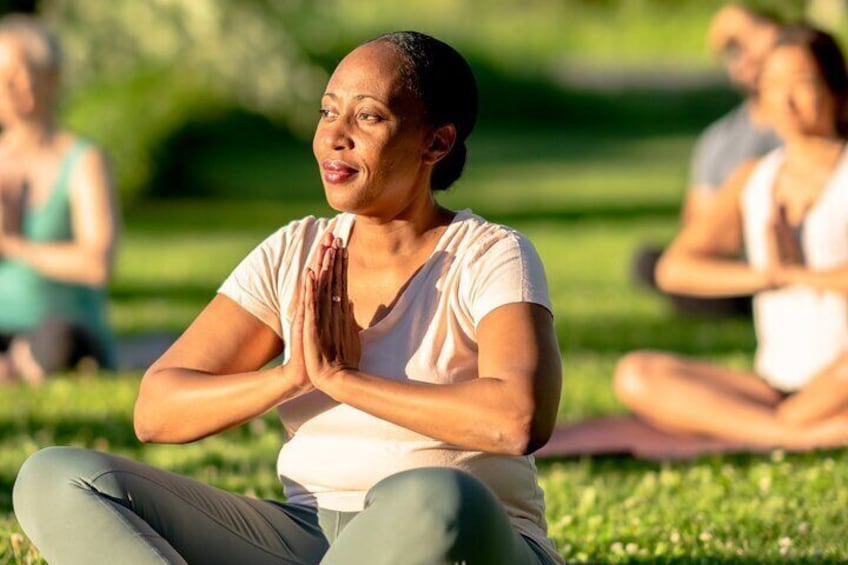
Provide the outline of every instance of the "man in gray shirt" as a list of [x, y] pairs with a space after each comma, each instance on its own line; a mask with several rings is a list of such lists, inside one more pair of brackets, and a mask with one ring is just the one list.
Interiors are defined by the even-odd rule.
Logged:
[[[711, 213], [716, 195], [726, 179], [744, 161], [762, 156], [780, 145], [780, 140], [765, 123], [757, 96], [757, 82], [763, 61], [776, 40], [781, 25], [771, 16], [731, 2], [721, 8], [713, 18], [708, 34], [708, 42], [712, 51], [720, 57], [731, 82], [745, 97], [741, 104], [713, 123], [700, 135], [693, 150], [689, 185], [683, 206], [682, 219], [685, 225]], [[677, 311], [684, 314], [721, 316], [734, 315], [750, 314], [750, 297], [741, 297], [710, 299], [677, 295], [669, 295]], [[639, 252], [634, 258], [634, 273], [637, 280], [654, 287], [654, 268], [663, 250], [655, 248], [647, 248]]]
[[690, 174], [690, 192], [707, 192], [706, 198], [712, 198], [730, 175], [741, 163], [749, 159], [762, 156], [779, 146], [781, 142], [775, 133], [764, 124], [760, 124], [752, 119], [750, 106], [754, 101], [745, 101], [709, 126], [700, 136], [694, 148]]

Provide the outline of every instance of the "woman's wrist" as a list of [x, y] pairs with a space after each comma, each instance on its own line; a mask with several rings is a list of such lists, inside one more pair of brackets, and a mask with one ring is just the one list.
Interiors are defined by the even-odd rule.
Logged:
[[787, 276], [788, 273], [787, 268], [781, 265], [773, 265], [764, 269], [757, 271], [762, 278], [762, 290], [775, 290], [785, 286], [789, 283]]
[[21, 259], [24, 253], [26, 246], [26, 241], [17, 235], [5, 234], [0, 241], [2, 244], [2, 249], [0, 249], [0, 253], [7, 258]]
[[341, 395], [346, 385], [356, 373], [356, 369], [351, 367], [339, 366], [325, 372], [320, 378], [312, 380], [316, 388], [335, 400], [341, 401], [337, 397]]
[[275, 366], [267, 370], [272, 381], [279, 387], [278, 394], [278, 400], [281, 402], [294, 398], [310, 391], [315, 388], [303, 371], [298, 370], [290, 361], [288, 363]]

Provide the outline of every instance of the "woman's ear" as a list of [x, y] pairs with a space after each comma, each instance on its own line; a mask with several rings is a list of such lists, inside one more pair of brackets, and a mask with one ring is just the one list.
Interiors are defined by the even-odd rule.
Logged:
[[456, 127], [452, 124], [446, 124], [433, 129], [428, 138], [428, 143], [423, 156], [424, 163], [433, 165], [443, 158], [444, 156], [448, 154], [454, 145], [457, 136]]

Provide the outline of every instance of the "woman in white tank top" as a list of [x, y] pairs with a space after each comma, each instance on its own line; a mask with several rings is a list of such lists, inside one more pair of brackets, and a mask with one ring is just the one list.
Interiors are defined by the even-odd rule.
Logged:
[[[848, 154], [845, 149], [848, 73], [837, 43], [827, 34], [805, 26], [787, 27], [764, 65], [759, 92], [773, 126], [786, 144], [763, 158], [742, 165], [724, 185], [714, 214], [700, 223], [686, 227], [677, 237], [657, 267], [657, 281], [666, 291], [701, 296], [732, 296], [753, 293], [758, 344], [754, 371], [732, 369], [660, 352], [635, 351], [622, 359], [615, 372], [615, 389], [620, 400], [652, 424], [671, 432], [705, 435], [748, 444], [800, 448], [848, 444]], [[748, 261], [734, 259], [744, 249]]]

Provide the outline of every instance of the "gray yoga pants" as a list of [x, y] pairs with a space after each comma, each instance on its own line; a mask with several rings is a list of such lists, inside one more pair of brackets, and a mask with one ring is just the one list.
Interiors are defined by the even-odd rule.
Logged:
[[469, 474], [454, 469], [433, 467], [401, 472], [382, 480], [368, 492], [363, 512], [340, 512], [256, 499], [223, 491], [189, 478], [114, 455], [70, 447], [50, 447], [33, 454], [22, 466], [13, 490], [15, 514], [23, 529], [51, 565], [117, 563], [130, 565], [154, 563], [211, 565], [216, 564], [340, 564], [397, 565], [434, 564], [539, 565], [553, 562], [534, 542], [518, 534], [511, 526], [500, 502], [488, 488]]

